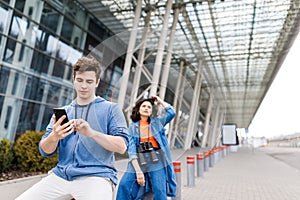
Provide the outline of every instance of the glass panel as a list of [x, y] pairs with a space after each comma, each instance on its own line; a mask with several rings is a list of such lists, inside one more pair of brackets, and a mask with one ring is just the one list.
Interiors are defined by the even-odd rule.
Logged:
[[[81, 45], [83, 34], [83, 32], [82, 27], [86, 27], [86, 22], [87, 14], [84, 8], [79, 4], [75, 1], [66, 1], [64, 2], [66, 5], [67, 9], [65, 9], [65, 16], [63, 24], [63, 28], [61, 34], [65, 41], [69, 43], [78, 48], [81, 48], [82, 44]], [[75, 25], [73, 22], [74, 20], [76, 23]]]
[[64, 63], [61, 61], [55, 60], [54, 67], [52, 74], [54, 76], [62, 78], [64, 77], [64, 72], [65, 74], [66, 67], [65, 63]]
[[74, 94], [74, 90], [71, 88], [66, 88], [65, 87], [64, 92], [61, 98], [63, 99], [61, 99], [61, 103], [62, 105], [66, 105], [70, 103], [71, 103], [72, 99], [73, 101]]
[[[3, 32], [5, 30], [8, 13], [8, 10], [6, 6], [2, 5], [0, 5], [0, 32]], [[1, 36], [0, 34], [0, 38], [1, 40]]]
[[[49, 104], [57, 106], [57, 107], [66, 105], [67, 104], [71, 103], [72, 99], [73, 101], [74, 95], [73, 88], [66, 88], [65, 86], [56, 84], [54, 83], [50, 83], [50, 84], [47, 96], [47, 104]], [[52, 111], [51, 112], [52, 114]]]
[[44, 26], [41, 26], [40, 28], [42, 31], [54, 33], [52, 34], [55, 35], [57, 28], [57, 27], [59, 23], [59, 13], [48, 4], [46, 3], [45, 2], [42, 15], [40, 23], [40, 24]]
[[73, 31], [73, 25], [74, 27], [73, 23], [66, 18], [64, 18], [63, 24], [62, 28], [61, 33], [62, 38], [68, 43], [71, 43], [71, 39]]
[[13, 57], [14, 57], [14, 53], [16, 45], [16, 41], [11, 39], [8, 39], [6, 45], [6, 47], [4, 51], [3, 61], [10, 63], [12, 63]]
[[10, 71], [7, 67], [1, 66], [0, 67], [0, 115], [1, 117], [1, 113], [4, 100], [4, 96], [6, 92], [8, 80], [10, 72]]
[[9, 35], [13, 38], [9, 38], [7, 41], [3, 58], [3, 62], [4, 61], [11, 63], [12, 63], [15, 50], [16, 46], [16, 41], [20, 33], [22, 33], [22, 35], [24, 35], [26, 30], [27, 22], [23, 20], [15, 13], [14, 14], [10, 28]]
[[8, 128], [11, 116], [12, 107], [10, 106], [8, 106], [7, 108], [6, 119], [5, 117], [4, 128], [7, 129]]
[[19, 34], [25, 35], [27, 25], [27, 21], [23, 20], [19, 14], [15, 12], [14, 11], [12, 22], [9, 33], [9, 35], [15, 38], [18, 38]]
[[47, 73], [48, 71], [50, 61], [50, 57], [49, 56], [35, 50], [33, 55], [31, 64], [31, 68], [37, 71], [38, 72], [43, 73]]
[[40, 131], [41, 131], [45, 130], [49, 122], [53, 112], [53, 106], [45, 106], [44, 114], [43, 117]]
[[1, 66], [0, 69], [0, 93], [1, 93], [5, 94], [7, 86], [9, 76], [10, 72], [10, 69], [4, 66]]
[[53, 83], [51, 83], [49, 87], [47, 98], [46, 102], [54, 105], [58, 105], [59, 101], [59, 97], [61, 92], [61, 86]]
[[14, 95], [16, 94], [18, 84], [19, 80], [19, 73], [15, 73], [14, 78], [13, 86], [12, 89], [11, 94]]
[[[67, 66], [72, 66], [82, 55], [82, 53], [74, 49], [68, 45], [60, 41], [59, 40], [58, 44], [56, 56], [57, 60], [55, 62], [53, 71], [52, 75], [55, 76], [62, 78], [64, 77], [65, 72], [66, 72], [67, 79], [71, 80], [70, 67]], [[67, 70], [69, 70], [70, 71], [65, 71]]]
[[[88, 32], [86, 39], [84, 50], [84, 54], [86, 55], [90, 53], [93, 49], [94, 47], [95, 49], [96, 45], [102, 43], [90, 34]], [[102, 61], [102, 57], [103, 57], [101, 54], [99, 59], [97, 59], [101, 62]], [[99, 50], [98, 54], [99, 54], [104, 51], [101, 49], [96, 49]], [[102, 45], [99, 47], [102, 48]]]
[[15, 8], [21, 12], [22, 13], [23, 13], [25, 4], [25, 0], [16, 0], [15, 4]]
[[106, 27], [103, 25], [98, 24], [101, 23], [94, 20], [95, 19], [90, 19], [89, 24], [88, 30], [92, 33], [94, 33], [102, 40], [104, 40], [110, 36], [108, 33], [108, 31], [107, 31], [102, 27]]
[[23, 133], [28, 130], [35, 130], [36, 124], [37, 120], [38, 122], [38, 117], [40, 106], [40, 104], [33, 103], [25, 101], [23, 101], [21, 111], [17, 129], [18, 134], [19, 133]]
[[2, 110], [4, 99], [4, 94], [1, 94], [0, 92], [0, 115], [1, 117]]
[[3, 58], [3, 61], [10, 63], [12, 63], [13, 59], [13, 56], [16, 44], [16, 41], [11, 39], [8, 39], [7, 42]]
[[27, 82], [26, 88], [24, 96], [25, 99], [29, 99], [38, 101], [42, 101], [43, 93], [44, 89], [44, 85], [43, 81], [40, 80], [42, 79], [35, 77], [28, 77]]
[[4, 0], [4, 3], [5, 1], [8, 5], [10, 1], [11, 0]]

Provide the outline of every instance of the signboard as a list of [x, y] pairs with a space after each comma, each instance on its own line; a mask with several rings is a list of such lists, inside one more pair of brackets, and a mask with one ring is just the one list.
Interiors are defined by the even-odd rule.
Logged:
[[225, 145], [238, 145], [239, 143], [237, 134], [236, 125], [237, 124], [224, 124], [222, 127], [222, 144]]

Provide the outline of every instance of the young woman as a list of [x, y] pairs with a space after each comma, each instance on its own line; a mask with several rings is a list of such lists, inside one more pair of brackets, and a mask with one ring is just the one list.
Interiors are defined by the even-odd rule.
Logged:
[[[118, 186], [117, 200], [132, 199], [142, 199], [148, 192], [152, 192], [154, 196], [154, 200], [163, 200], [176, 195], [176, 183], [169, 146], [164, 127], [174, 118], [175, 114], [174, 108], [157, 96], [152, 96], [152, 98], [139, 100], [132, 111], [131, 118], [133, 122], [129, 125], [129, 133], [130, 137], [128, 149], [129, 161], [126, 172], [124, 174]], [[164, 107], [165, 114], [157, 117], [151, 117], [154, 104], [156, 103]]]

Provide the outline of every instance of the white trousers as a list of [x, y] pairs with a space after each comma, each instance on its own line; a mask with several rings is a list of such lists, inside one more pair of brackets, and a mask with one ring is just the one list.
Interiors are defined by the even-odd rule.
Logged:
[[77, 200], [113, 200], [113, 184], [108, 180], [104, 178], [98, 177], [83, 177], [76, 179], [72, 181], [68, 181], [59, 177], [50, 171], [50, 174], [34, 185], [18, 197], [17, 196], [16, 200], [70, 200], [73, 198]]

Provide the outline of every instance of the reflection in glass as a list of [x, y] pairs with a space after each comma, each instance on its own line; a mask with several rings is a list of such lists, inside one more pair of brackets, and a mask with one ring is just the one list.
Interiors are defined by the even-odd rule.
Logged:
[[8, 68], [4, 66], [0, 66], [0, 115], [1, 117], [2, 108], [4, 100], [4, 96], [2, 96], [6, 93], [8, 80], [10, 72], [10, 70]]
[[31, 68], [37, 71], [38, 72], [43, 73], [47, 73], [48, 71], [50, 61], [50, 57], [49, 56], [35, 50], [33, 54], [32, 60], [31, 63]]
[[42, 124], [41, 125], [40, 131], [46, 130], [46, 128], [48, 124], [53, 113], [53, 106], [45, 106], [44, 113], [42, 120]]
[[14, 15], [12, 20], [12, 24], [10, 28], [9, 35], [15, 38], [17, 38], [21, 33], [24, 37], [26, 31], [27, 23], [27, 22], [22, 19], [20, 15], [15, 12], [14, 11]]
[[52, 75], [58, 77], [63, 78], [66, 71], [67, 75], [67, 79], [70, 80], [71, 80], [71, 75], [69, 71], [71, 70], [70, 66], [72, 66], [82, 55], [82, 53], [74, 49], [65, 43], [59, 41], [57, 47], [56, 58]]
[[28, 130], [35, 130], [36, 124], [36, 123], [38, 120], [38, 116], [39, 112], [40, 104], [33, 103], [31, 102], [23, 101], [21, 111], [17, 128], [17, 133], [23, 133]]
[[10, 106], [8, 106], [7, 109], [6, 117], [4, 123], [4, 128], [7, 129], [9, 125], [12, 111], [12, 107]]
[[42, 25], [40, 29], [43, 31], [47, 32], [45, 33], [50, 33], [50, 32], [54, 35], [55, 35], [57, 28], [57, 27], [59, 23], [59, 16], [58, 12], [49, 5], [50, 4], [45, 3], [44, 6], [42, 15], [40, 23]]
[[7, 40], [4, 52], [3, 61], [10, 63], [12, 63], [14, 52], [16, 44], [16, 41], [9, 38], [8, 40], [7, 38]]
[[[9, 32], [9, 34], [12, 38], [9, 38], [7, 41], [3, 58], [3, 61], [10, 63], [12, 63], [15, 50], [16, 46], [16, 39], [17, 39], [19, 34], [21, 33], [24, 35], [26, 30], [27, 22], [23, 20], [18, 16], [17, 16], [15, 12], [14, 14]], [[12, 39], [13, 37], [15, 39]]]
[[[5, 30], [6, 24], [8, 13], [7, 8], [3, 6], [1, 6], [0, 9], [0, 32], [3, 32]], [[0, 37], [1, 39], [1, 34]]]
[[66, 18], [64, 18], [63, 24], [62, 28], [61, 33], [62, 38], [68, 42], [69, 43], [71, 43], [71, 39], [73, 31], [73, 26], [74, 26], [72, 22]]
[[5, 1], [8, 5], [10, 1], [11, 0], [4, 0], [4, 3]]
[[29, 99], [38, 101], [42, 101], [43, 94], [44, 88], [44, 81], [41, 79], [36, 77], [30, 76], [27, 79], [26, 89], [25, 92], [24, 97], [25, 99]]
[[61, 92], [60, 93], [61, 89], [61, 86], [53, 83], [51, 83], [48, 91], [47, 100], [46, 99], [47, 103], [55, 105], [58, 105], [59, 101], [59, 97]]
[[16, 0], [15, 4], [15, 8], [21, 12], [22, 13], [23, 13], [25, 4], [25, 0]]
[[54, 76], [62, 78], [64, 77], [64, 74], [66, 69], [66, 65], [62, 62], [58, 60], [55, 60], [54, 66], [52, 74]]

